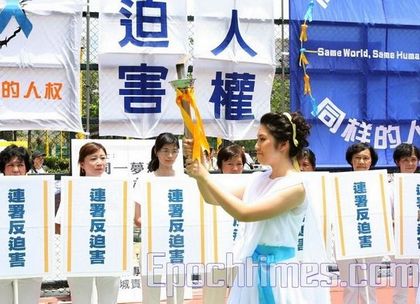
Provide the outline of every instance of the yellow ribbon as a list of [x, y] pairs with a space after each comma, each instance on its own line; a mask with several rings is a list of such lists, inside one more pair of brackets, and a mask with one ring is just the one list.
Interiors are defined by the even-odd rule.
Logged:
[[308, 74], [305, 74], [304, 77], [304, 95], [308, 95], [307, 94], [311, 95], [310, 76], [309, 78]]
[[[193, 87], [181, 90], [176, 88], [176, 105], [180, 108], [182, 117], [185, 125], [193, 137], [193, 144], [192, 159], [200, 161], [201, 157], [201, 153], [202, 149], [205, 150], [210, 151], [209, 145], [205, 133], [204, 128], [200, 114], [197, 106], [195, 100], [194, 91]], [[182, 100], [188, 103], [194, 111], [194, 115], [196, 119], [195, 123], [191, 116], [182, 106]]]
[[300, 38], [299, 38], [301, 42], [306, 42], [308, 40], [307, 35], [307, 33], [308, 25], [306, 25], [305, 23], [301, 25], [301, 29]]
[[300, 53], [299, 66], [302, 66], [302, 62], [306, 67], [307, 64], [308, 66], [309, 62], [306, 57], [304, 52], [302, 52]]

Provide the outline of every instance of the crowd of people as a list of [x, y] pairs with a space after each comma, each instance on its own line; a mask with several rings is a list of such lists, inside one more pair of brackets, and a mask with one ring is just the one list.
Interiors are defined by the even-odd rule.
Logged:
[[[261, 272], [268, 270], [271, 263], [285, 263], [296, 260], [296, 247], [298, 236], [309, 202], [303, 178], [299, 171], [316, 171], [316, 156], [308, 147], [308, 136], [311, 128], [300, 113], [293, 113], [267, 113], [261, 117], [255, 148], [258, 163], [269, 168], [252, 174], [247, 185], [232, 189], [220, 188], [208, 171], [218, 171], [224, 174], [240, 174], [247, 170], [252, 170], [255, 162], [241, 145], [233, 144], [223, 146], [216, 154], [214, 150], [208, 152], [202, 160], [192, 159], [193, 139], [184, 139], [183, 146], [185, 161], [185, 173], [195, 180], [202, 196], [207, 203], [220, 206], [235, 219], [241, 222], [241, 233], [236, 242], [233, 251], [235, 258], [243, 262], [251, 268], [239, 269], [228, 297], [228, 303], [252, 304], [257, 303], [315, 303], [303, 295], [299, 288], [280, 288], [281, 284], [264, 285], [261, 281]], [[117, 303], [119, 278], [114, 276], [107, 277], [68, 277], [73, 304], [89, 304], [95, 285], [99, 304]], [[162, 133], [156, 138], [148, 168], [149, 178], [170, 178], [179, 174], [172, 168], [180, 150], [178, 138], [170, 133]], [[35, 151], [30, 159], [28, 151], [24, 148], [12, 145], [0, 152], [0, 172], [7, 176], [15, 175], [42, 174], [47, 172], [43, 165], [44, 153]], [[374, 287], [361, 288], [355, 287], [350, 284], [355, 274], [350, 273], [350, 264], [367, 264], [380, 261], [382, 257], [362, 259], [344, 260], [337, 261], [341, 281], [349, 283], [344, 292], [344, 303], [377, 303]], [[80, 169], [79, 175], [99, 177], [104, 175], [107, 159], [106, 147], [96, 142], [88, 142], [80, 148], [78, 161]], [[356, 143], [347, 148], [345, 159], [354, 171], [366, 171], [374, 168], [378, 160], [377, 154], [373, 147], [365, 143]], [[419, 148], [411, 144], [404, 143], [395, 148], [394, 159], [399, 173], [417, 173], [420, 156]], [[19, 286], [19, 304], [36, 304], [39, 300], [42, 278], [17, 279]], [[147, 274], [142, 274], [142, 289], [144, 303], [160, 303], [160, 289], [148, 286]], [[204, 303], [221, 303], [225, 298], [227, 285], [212, 290], [204, 288]], [[0, 280], [0, 298], [2, 303], [13, 304], [13, 280]], [[407, 303], [407, 290], [397, 279], [397, 286], [394, 290], [393, 304]], [[136, 226], [141, 227], [141, 206], [143, 202], [136, 199], [134, 221]], [[184, 295], [183, 287], [178, 287], [174, 297], [168, 297], [168, 303], [182, 303]], [[241, 283], [245, 280], [247, 271], [252, 271], [253, 263], [257, 265], [258, 273], [252, 277], [253, 283], [245, 286]], [[356, 280], [360, 281], [365, 280], [365, 273], [361, 271], [356, 274]], [[413, 260], [399, 260], [400, 264], [418, 263], [418, 259]], [[61, 223], [61, 211], [58, 210], [56, 220], [57, 225]], [[152, 280], [160, 282], [162, 276], [157, 276]], [[168, 282], [177, 278], [166, 277]], [[247, 259], [252, 259], [252, 264], [246, 263]], [[401, 274], [396, 273], [396, 277], [401, 279]], [[134, 191], [145, 191], [140, 187]]]

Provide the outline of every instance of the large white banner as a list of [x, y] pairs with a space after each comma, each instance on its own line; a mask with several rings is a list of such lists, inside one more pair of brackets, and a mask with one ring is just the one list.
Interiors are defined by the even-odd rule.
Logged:
[[54, 268], [54, 260], [55, 256], [53, 243], [54, 233], [53, 227], [54, 211], [54, 181], [52, 176], [41, 176], [19, 177], [1, 176], [0, 181], [0, 222], [0, 279], [13, 278], [41, 277], [50, 274]]
[[231, 140], [251, 139], [255, 139], [259, 125], [259, 121], [262, 115], [270, 111], [270, 105], [272, 85], [275, 73], [273, 66], [248, 63], [240, 63], [202, 59], [196, 59], [194, 62], [194, 74], [196, 78], [195, 85], [195, 93], [198, 105], [205, 127], [206, 135], [215, 137], [219, 137]]
[[[105, 173], [111, 176], [124, 178], [133, 182], [133, 188], [137, 182], [138, 182], [142, 175], [148, 171], [147, 168], [151, 158], [151, 150], [156, 140], [111, 140], [103, 139], [93, 141], [102, 144], [105, 148], [107, 152], [107, 165]], [[80, 169], [78, 162], [79, 152], [80, 148], [85, 144], [92, 141], [88, 139], [73, 139], [71, 143], [72, 176], [78, 176]], [[180, 139], [179, 143], [180, 151], [176, 160], [173, 166], [178, 175], [184, 172], [182, 152], [182, 143]]]
[[386, 170], [374, 170], [366, 171], [337, 173], [333, 174], [336, 199], [334, 219], [334, 227], [336, 258], [337, 260], [344, 259], [374, 257], [394, 254], [394, 242], [392, 228], [391, 214], [389, 200], [389, 194]]
[[183, 134], [183, 124], [180, 113], [175, 102], [175, 91], [170, 85], [170, 81], [177, 79], [176, 65], [186, 62], [188, 51], [188, 31], [186, 7], [186, 0], [164, 1], [101, 1], [100, 26], [99, 61], [100, 81], [100, 134], [126, 136], [141, 138], [149, 138], [169, 130], [175, 134]]
[[273, 20], [273, 0], [253, 1], [248, 0], [242, 1], [224, 0], [208, 1], [201, 0], [194, 3], [194, 76], [196, 80], [196, 93], [198, 106], [205, 124], [207, 135], [232, 140], [255, 139], [259, 121], [262, 115], [270, 111], [271, 94], [275, 71], [274, 25]]
[[274, 7], [273, 0], [262, 0], [257, 2], [250, 0], [239, 1], [233, 0], [217, 0], [213, 1], [199, 0], [194, 2], [194, 58], [210, 59], [228, 61], [232, 61], [240, 63], [249, 62], [262, 64], [275, 65], [275, 60], [273, 9]]
[[420, 254], [420, 174], [394, 174], [394, 210], [395, 244], [396, 252], [395, 256], [398, 258], [419, 258]]
[[61, 200], [62, 206], [61, 221], [63, 272], [70, 276], [90, 276], [94, 275], [115, 276], [132, 271], [132, 250], [133, 206], [129, 182], [125, 180], [100, 177], [63, 177], [62, 184]]
[[2, 0], [0, 4], [0, 67], [1, 71], [0, 82], [0, 130], [23, 130], [32, 129], [73, 131], [78, 132], [83, 131], [80, 116], [80, 88], [79, 84], [80, 72], [80, 43], [82, 19], [82, 1], [56, 0], [22, 1], [14, 0]]

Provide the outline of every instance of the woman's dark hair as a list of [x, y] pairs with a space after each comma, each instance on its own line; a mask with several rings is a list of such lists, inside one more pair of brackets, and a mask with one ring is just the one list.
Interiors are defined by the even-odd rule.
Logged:
[[396, 147], [393, 154], [393, 158], [396, 165], [399, 167], [399, 166], [397, 162], [401, 160], [401, 158], [407, 157], [411, 157], [413, 154], [418, 158], [416, 159], [420, 160], [420, 151], [418, 147], [412, 144], [404, 143], [402, 143]]
[[316, 157], [314, 153], [311, 149], [307, 148], [304, 148], [300, 151], [299, 151], [296, 157], [298, 161], [302, 159], [307, 159], [314, 169], [316, 168]]
[[12, 145], [7, 146], [4, 150], [0, 152], [0, 173], [4, 173], [5, 168], [6, 164], [14, 158], [16, 157], [19, 161], [23, 161], [25, 164], [26, 172], [28, 172], [29, 171], [31, 167], [30, 158], [29, 154], [26, 148], [17, 146], [14, 144], [10, 144]]
[[217, 155], [217, 165], [220, 171], [223, 173], [222, 169], [222, 165], [224, 161], [228, 161], [230, 159], [234, 157], [240, 156], [243, 164], [247, 163], [246, 162], [246, 158], [243, 150], [242, 147], [236, 144], [231, 144], [233, 145], [226, 146], [220, 149], [220, 150]]
[[[274, 113], [270, 112], [263, 115], [261, 119], [260, 123], [266, 127], [272, 136], [276, 139], [277, 143], [280, 143], [288, 141], [290, 145], [289, 157], [295, 157], [299, 151], [308, 145], [307, 137], [310, 132], [310, 126], [303, 117], [300, 112], [294, 112], [290, 113], [291, 121], [290, 121], [286, 113]], [[296, 128], [296, 132], [295, 139], [298, 141], [296, 146], [293, 139], [293, 128], [292, 121]]]
[[[84, 161], [85, 158], [89, 155], [93, 154], [102, 149], [104, 152], [106, 156], [107, 154], [107, 152], [105, 148], [102, 144], [94, 142], [90, 142], [85, 144], [80, 148], [79, 153], [79, 157], [78, 162], [79, 164]], [[80, 168], [80, 176], [86, 176], [86, 173], [84, 169]]]
[[159, 161], [157, 155], [157, 153], [164, 145], [169, 144], [175, 144], [178, 149], [179, 149], [179, 142], [177, 137], [171, 133], [162, 133], [157, 136], [155, 143], [151, 150], [151, 160], [148, 165], [148, 172], [152, 172], [156, 171], [159, 167]]
[[350, 146], [349, 146], [346, 152], [346, 160], [352, 167], [352, 159], [353, 155], [361, 152], [365, 150], [369, 150], [372, 161], [370, 169], [371, 168], [375, 167], [376, 164], [378, 160], [378, 156], [376, 152], [373, 147], [366, 143], [356, 143]]

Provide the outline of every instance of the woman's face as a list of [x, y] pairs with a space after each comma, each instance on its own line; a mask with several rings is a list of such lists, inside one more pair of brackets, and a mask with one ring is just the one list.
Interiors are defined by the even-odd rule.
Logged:
[[33, 159], [34, 167], [38, 169], [41, 168], [44, 162], [44, 158], [43, 156], [39, 156]]
[[82, 162], [80, 164], [81, 168], [85, 170], [86, 176], [101, 176], [104, 172], [106, 167], [107, 157], [105, 153], [102, 149], [99, 149], [98, 151], [92, 154], [86, 156]]
[[175, 162], [179, 152], [179, 149], [176, 144], [164, 144], [161, 149], [156, 152], [159, 162], [159, 167], [163, 166], [168, 167], [172, 167]]
[[242, 173], [244, 164], [243, 165], [242, 159], [240, 155], [236, 155], [238, 156], [234, 156], [227, 160], [223, 161], [222, 162], [222, 167], [221, 169], [223, 174], [238, 174]]
[[4, 173], [5, 176], [13, 176], [26, 175], [27, 172], [25, 162], [21, 159], [15, 156], [10, 161], [5, 164]]
[[275, 139], [264, 125], [260, 125], [257, 136], [257, 141], [255, 145], [256, 152], [259, 163], [265, 165], [271, 165], [272, 163], [278, 161], [272, 157], [278, 154], [278, 147], [281, 145], [276, 146], [276, 141]]
[[414, 173], [417, 169], [418, 164], [419, 160], [415, 154], [413, 153], [411, 156], [403, 157], [397, 162], [398, 167], [400, 168], [400, 172], [403, 173]]
[[312, 165], [310, 161], [309, 161], [307, 157], [304, 157], [298, 160], [299, 166], [301, 171], [305, 172], [306, 171], [315, 171], [315, 169]]
[[370, 151], [369, 149], [365, 149], [360, 152], [353, 155], [351, 160], [352, 166], [354, 171], [364, 171], [369, 170], [372, 164], [372, 160], [371, 156]]

